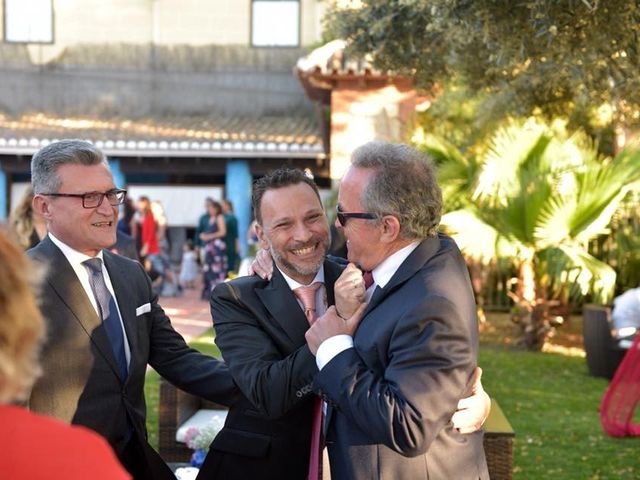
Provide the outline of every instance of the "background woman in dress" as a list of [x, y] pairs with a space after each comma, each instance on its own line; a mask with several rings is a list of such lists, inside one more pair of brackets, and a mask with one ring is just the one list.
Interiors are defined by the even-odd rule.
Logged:
[[226, 234], [226, 226], [220, 203], [213, 200], [206, 202], [209, 219], [206, 227], [199, 237], [203, 245], [205, 251], [203, 269], [203, 284], [202, 298], [208, 300], [212, 289], [218, 284], [225, 281], [228, 270], [226, 250], [226, 245], [224, 241]]

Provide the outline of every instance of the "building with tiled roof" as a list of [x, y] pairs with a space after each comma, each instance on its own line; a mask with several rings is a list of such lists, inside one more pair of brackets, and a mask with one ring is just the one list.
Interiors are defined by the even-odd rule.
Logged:
[[413, 78], [375, 69], [368, 58], [358, 58], [348, 54], [347, 44], [342, 40], [334, 40], [310, 52], [298, 60], [295, 70], [308, 98], [327, 113], [324, 117], [325, 123], [320, 129], [327, 132], [327, 141], [331, 152], [329, 169], [332, 180], [341, 178], [349, 164], [350, 155], [356, 147], [370, 140], [407, 141], [410, 134], [416, 111], [429, 104], [432, 95], [416, 91]]
[[[278, 166], [291, 165], [309, 169], [322, 186], [330, 183], [327, 143], [316, 109], [291, 69], [320, 37], [324, 4], [315, 0], [289, 0], [277, 2], [254, 0], [243, 2], [182, 0], [179, 4], [171, 0], [113, 0], [75, 0], [34, 3], [10, 0], [0, 3], [0, 157], [0, 221], [6, 217], [24, 185], [29, 182], [29, 157], [46, 143], [62, 138], [84, 138], [96, 144], [109, 156], [118, 184], [139, 192], [142, 187], [190, 186], [232, 198], [243, 233], [250, 221], [250, 190], [252, 179]], [[202, 211], [202, 202], [198, 200], [191, 208]]]

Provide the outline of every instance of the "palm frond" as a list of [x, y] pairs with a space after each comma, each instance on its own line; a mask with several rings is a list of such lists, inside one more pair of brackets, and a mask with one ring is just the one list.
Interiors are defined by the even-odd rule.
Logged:
[[578, 285], [582, 294], [592, 293], [594, 297], [594, 301], [605, 304], [610, 302], [613, 296], [615, 287], [616, 274], [613, 268], [597, 259], [588, 253], [581, 245], [574, 243], [573, 244], [565, 243], [558, 247], [569, 259], [572, 265], [576, 267], [573, 271], [573, 278], [567, 278]]

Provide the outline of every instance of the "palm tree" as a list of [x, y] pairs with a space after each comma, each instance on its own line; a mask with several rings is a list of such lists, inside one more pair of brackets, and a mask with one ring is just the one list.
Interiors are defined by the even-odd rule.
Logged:
[[567, 134], [560, 123], [549, 126], [530, 120], [511, 124], [498, 130], [483, 151], [473, 158], [466, 158], [449, 145], [429, 138], [424, 145], [440, 165], [440, 182], [445, 193], [445, 203], [452, 202], [457, 208], [445, 214], [442, 223], [452, 234], [467, 257], [485, 263], [498, 258], [509, 258], [518, 272], [508, 293], [515, 303], [512, 318], [523, 330], [522, 340], [530, 349], [541, 349], [555, 322], [561, 322], [562, 316], [556, 315], [558, 306], [567, 306], [571, 300], [590, 293], [595, 301], [608, 302], [613, 295], [616, 275], [614, 270], [591, 255], [588, 250], [588, 240], [608, 233], [607, 226], [621, 200], [640, 180], [640, 152], [628, 148], [611, 159], [601, 157], [592, 143], [583, 133]]

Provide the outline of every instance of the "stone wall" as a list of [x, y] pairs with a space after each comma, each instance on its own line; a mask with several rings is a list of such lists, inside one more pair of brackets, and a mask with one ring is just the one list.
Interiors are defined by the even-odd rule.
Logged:
[[291, 70], [295, 62], [304, 53], [304, 49], [257, 49], [244, 46], [164, 46], [125, 44], [109, 45], [80, 44], [66, 48], [43, 65], [33, 64], [26, 46], [1, 44], [0, 49], [0, 110], [13, 116], [25, 112], [40, 111], [57, 115], [88, 115], [137, 117], [183, 115], [276, 115], [289, 112], [310, 111], [312, 107]]

